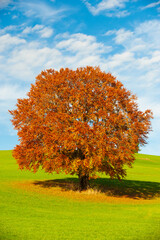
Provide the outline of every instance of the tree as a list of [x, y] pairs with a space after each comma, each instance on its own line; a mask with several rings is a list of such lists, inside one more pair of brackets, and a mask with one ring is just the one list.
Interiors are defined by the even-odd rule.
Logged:
[[140, 111], [136, 102], [136, 97], [130, 91], [126, 90], [122, 83], [109, 73], [102, 72], [98, 67], [84, 67], [74, 71], [67, 68], [58, 70], [50, 69], [42, 72], [37, 76], [35, 84], [32, 84], [27, 98], [19, 99], [15, 110], [9, 111], [12, 116], [12, 122], [18, 133], [20, 143], [14, 148], [13, 153], [14, 158], [17, 159], [20, 169], [27, 169], [36, 172], [40, 166], [48, 173], [64, 171], [67, 174], [77, 174], [79, 178], [81, 190], [87, 189], [89, 179], [96, 176], [98, 172], [109, 174], [111, 178], [118, 178], [119, 180], [126, 176], [125, 164], [131, 167], [135, 159], [134, 153], [138, 151], [140, 145], [146, 144], [146, 140], [151, 127], [152, 112], [149, 109], [144, 112]]

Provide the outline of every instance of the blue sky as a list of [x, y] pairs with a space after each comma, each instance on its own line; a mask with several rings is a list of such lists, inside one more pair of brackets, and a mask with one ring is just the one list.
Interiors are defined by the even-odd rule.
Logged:
[[18, 98], [23, 98], [30, 88], [30, 84], [35, 82], [35, 78], [42, 70], [50, 68], [59, 69], [62, 67], [68, 67], [74, 69], [78, 67], [87, 65], [98, 66], [106, 72], [110, 72], [138, 97], [138, 103], [141, 110], [151, 109], [154, 114], [154, 118], [152, 122], [153, 131], [149, 134], [148, 144], [140, 150], [142, 153], [160, 155], [160, 47], [160, 1], [138, 0], [70, 0], [66, 1], [50, 0], [0, 0], [0, 149], [12, 149], [18, 142], [17, 135], [10, 122], [10, 116], [7, 109], [14, 109]]

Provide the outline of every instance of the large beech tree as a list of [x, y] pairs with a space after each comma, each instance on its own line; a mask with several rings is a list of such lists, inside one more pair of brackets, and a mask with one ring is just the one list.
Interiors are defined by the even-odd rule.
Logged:
[[80, 190], [87, 189], [89, 178], [95, 177], [98, 172], [109, 174], [111, 178], [116, 178], [120, 179], [126, 176], [125, 164], [131, 167], [134, 160], [134, 153], [138, 151], [140, 145], [146, 144], [147, 135], [151, 129], [151, 123], [152, 113], [149, 109], [144, 112], [139, 111], [135, 96], [123, 86], [124, 85], [109, 73], [102, 72], [98, 67], [84, 67], [74, 71], [67, 68], [58, 70], [50, 69], [42, 72], [37, 76], [35, 84], [32, 85], [27, 98], [22, 99], [18, 99], [17, 107], [14, 111], [9, 111], [13, 117], [11, 121], [18, 132], [19, 140], [19, 144], [14, 148], [13, 153], [14, 158], [17, 159], [20, 169], [26, 169], [36, 171], [41, 167], [48, 173], [64, 171], [67, 174], [77, 174], [80, 180]]

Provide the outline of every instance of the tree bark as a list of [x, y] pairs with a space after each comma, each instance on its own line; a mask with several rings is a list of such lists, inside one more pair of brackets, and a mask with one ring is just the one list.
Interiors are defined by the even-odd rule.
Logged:
[[89, 185], [89, 176], [87, 175], [81, 175], [83, 176], [79, 176], [79, 177], [80, 191], [87, 190]]

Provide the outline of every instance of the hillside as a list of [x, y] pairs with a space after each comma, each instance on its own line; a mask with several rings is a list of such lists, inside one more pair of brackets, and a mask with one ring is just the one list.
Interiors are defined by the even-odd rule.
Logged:
[[96, 180], [91, 180], [91, 189], [85, 192], [76, 191], [77, 181], [77, 177], [61, 174], [56, 174], [50, 175], [40, 171], [35, 174], [25, 171], [20, 171], [15, 161], [11, 155], [11, 151], [0, 151], [0, 178], [1, 182], [0, 189], [0, 210], [1, 214], [0, 223], [0, 239], [5, 240], [40, 240], [44, 239], [48, 240], [52, 239], [56, 240], [71, 239], [102, 239], [116, 240], [125, 239], [139, 240], [148, 239], [157, 240], [160, 235], [160, 162], [160, 157], [140, 154], [136, 154], [136, 160], [133, 168], [128, 170], [128, 177], [120, 183], [116, 180], [111, 180], [104, 176]]

